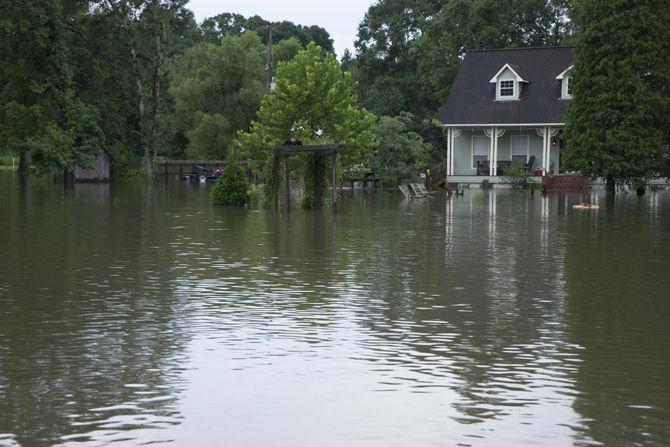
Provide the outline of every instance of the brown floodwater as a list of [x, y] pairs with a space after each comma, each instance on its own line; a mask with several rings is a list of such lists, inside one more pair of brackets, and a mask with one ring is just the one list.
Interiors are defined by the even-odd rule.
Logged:
[[175, 181], [149, 186], [139, 182], [59, 187], [37, 179], [22, 188], [10, 173], [0, 173], [0, 446], [121, 446], [153, 444], [175, 446], [666, 446], [670, 444], [670, 191], [618, 196], [609, 203], [602, 192], [591, 193], [601, 206], [597, 212], [572, 210], [580, 196], [500, 190], [485, 192], [470, 189], [461, 197], [406, 201], [395, 191], [343, 191], [337, 212], [294, 210], [289, 216], [260, 210], [210, 207], [206, 187]]

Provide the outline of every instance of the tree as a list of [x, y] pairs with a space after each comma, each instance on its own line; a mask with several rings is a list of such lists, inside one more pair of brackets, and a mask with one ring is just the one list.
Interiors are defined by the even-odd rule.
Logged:
[[574, 64], [570, 82], [573, 96], [567, 116], [565, 161], [567, 166], [588, 176], [605, 178], [609, 192], [613, 191], [616, 184], [641, 184], [647, 178], [657, 174], [665, 160], [670, 131], [670, 30], [667, 25], [670, 20], [670, 6], [663, 0], [617, 1], [591, 0], [579, 3], [578, 16], [579, 31]]
[[[374, 116], [357, 106], [354, 83], [350, 73], [342, 72], [339, 64], [332, 53], [324, 53], [320, 47], [312, 43], [290, 61], [278, 65], [275, 90], [263, 98], [256, 120], [252, 122], [250, 132], [240, 134], [238, 146], [247, 158], [259, 160], [267, 179], [271, 174], [270, 166], [271, 154], [270, 149], [292, 139], [299, 140], [306, 144], [316, 144], [335, 143], [348, 145], [347, 149], [340, 152], [339, 162], [345, 167], [362, 162], [376, 144], [374, 132]], [[316, 164], [319, 172], [326, 174], [327, 168], [318, 168], [323, 161], [318, 154], [295, 158], [295, 166], [304, 171], [303, 179], [307, 184], [311, 182], [308, 177], [313, 170], [307, 168]], [[319, 191], [313, 191], [318, 197]]]
[[108, 0], [91, 2], [87, 14], [78, 17], [83, 44], [73, 48], [78, 63], [75, 78], [82, 99], [97, 109], [101, 117], [101, 126], [105, 135], [105, 149], [112, 158], [112, 166], [116, 174], [141, 170], [149, 176], [153, 175], [153, 159], [160, 153], [168, 153], [172, 147], [180, 144], [171, 131], [173, 101], [168, 91], [171, 75], [171, 60], [201, 39], [193, 14], [185, 7], [185, 0]]
[[264, 92], [264, 48], [259, 37], [255, 33], [247, 32], [239, 36], [227, 35], [220, 44], [202, 43], [186, 51], [184, 55], [175, 61], [175, 70], [171, 90], [175, 100], [176, 129], [185, 133], [188, 138], [187, 155], [196, 158], [225, 158], [228, 146], [238, 131], [247, 130], [260, 105]]
[[275, 62], [289, 61], [295, 57], [303, 48], [302, 44], [296, 37], [291, 37], [286, 39], [282, 40], [277, 44], [273, 46], [273, 57]]
[[420, 168], [430, 162], [431, 145], [425, 142], [421, 136], [413, 131], [415, 117], [407, 112], [401, 112], [401, 114], [395, 117], [382, 116], [377, 124], [375, 129], [379, 145], [372, 158], [372, 165], [378, 166], [383, 176], [393, 177], [399, 180], [415, 178]]
[[267, 46], [268, 28], [272, 26], [273, 40], [277, 44], [287, 39], [294, 38], [298, 40], [303, 47], [312, 42], [329, 52], [334, 52], [333, 41], [328, 32], [323, 28], [313, 25], [309, 27], [295, 24], [289, 21], [275, 22], [270, 22], [257, 15], [247, 18], [239, 14], [229, 13], [223, 13], [204, 20], [201, 26], [203, 35], [210, 43], [218, 43], [227, 35], [239, 36], [248, 31], [252, 31], [261, 36], [263, 43]]
[[85, 2], [67, 1], [40, 2], [32, 1], [10, 2], [3, 6], [3, 12], [0, 24], [1, 59], [0, 76], [0, 145], [21, 156], [19, 171], [24, 176], [28, 171], [28, 156], [32, 155], [32, 163], [37, 173], [43, 173], [56, 169], [68, 169], [76, 164], [87, 165], [92, 163], [102, 144], [102, 133], [98, 125], [99, 117], [95, 109], [84, 103], [78, 95], [73, 78], [76, 65], [69, 50], [77, 36], [75, 18], [86, 12], [88, 6]]

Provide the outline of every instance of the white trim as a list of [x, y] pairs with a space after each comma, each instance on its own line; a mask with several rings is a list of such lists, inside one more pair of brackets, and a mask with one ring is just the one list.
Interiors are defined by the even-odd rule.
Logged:
[[507, 63], [491, 78], [490, 83], [497, 83], [498, 81], [497, 79], [500, 75], [505, 69], [509, 69], [515, 76], [517, 78], [517, 82], [527, 82], [525, 83], [529, 82], [525, 80]]
[[[471, 155], [470, 159], [471, 163], [471, 168], [472, 170], [476, 170], [477, 168], [476, 164], [474, 162], [474, 142], [476, 138], [486, 139], [490, 141], [490, 137], [488, 137], [484, 135], [471, 135]], [[489, 156], [490, 154], [490, 147], [489, 149]]]
[[493, 127], [490, 131], [490, 136], [489, 141], [490, 139], [489, 156], [489, 175], [495, 175], [495, 169], [496, 163], [495, 159], [496, 155], [496, 147], [495, 147], [497, 140], [497, 128]]
[[521, 134], [523, 135], [510, 135], [510, 161], [513, 162], [513, 155], [514, 157], [513, 150], [513, 139], [516, 138], [525, 138], [526, 142], [526, 161], [523, 163], [528, 163], [529, 155], [529, 148], [530, 142], [529, 135], [525, 134]]
[[566, 75], [574, 66], [575, 65], [572, 65], [570, 66], [562, 72], [555, 78], [558, 80], [563, 80]]
[[572, 99], [572, 94], [569, 93], [569, 85], [571, 80], [571, 76], [565, 76], [561, 81], [561, 99], [563, 100]]
[[458, 128], [454, 128], [453, 130], [452, 128], [452, 151], [453, 151], [451, 159], [451, 164], [450, 166], [452, 175], [454, 174], [455, 168], [455, 158], [456, 138], [457, 138], [462, 135], [462, 130]]
[[485, 127], [489, 128], [493, 126], [500, 127], [527, 127], [550, 126], [565, 126], [565, 123], [519, 123], [517, 124], [441, 124], [445, 127]]

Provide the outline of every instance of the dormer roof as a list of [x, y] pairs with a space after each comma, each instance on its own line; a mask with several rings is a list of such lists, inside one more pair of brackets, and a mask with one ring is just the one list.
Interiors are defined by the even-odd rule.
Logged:
[[[556, 47], [486, 50], [469, 51], [465, 55], [441, 113], [441, 121], [449, 125], [497, 125], [563, 123], [569, 101], [561, 100], [561, 81], [557, 79], [557, 74], [565, 72], [573, 63], [573, 47]], [[506, 67], [526, 82], [519, 101], [496, 101], [496, 84], [491, 82], [492, 77], [498, 77]]]
[[570, 65], [570, 66], [560, 73], [556, 78], [557, 80], [561, 80], [565, 78], [569, 72], [573, 67], [573, 65]]
[[519, 66], [514, 66], [508, 63], [507, 63], [491, 78], [490, 83], [495, 83], [498, 81], [498, 77], [507, 69], [511, 71], [516, 77], [518, 82], [523, 82], [525, 83], [530, 82], [524, 79], [519, 73]]

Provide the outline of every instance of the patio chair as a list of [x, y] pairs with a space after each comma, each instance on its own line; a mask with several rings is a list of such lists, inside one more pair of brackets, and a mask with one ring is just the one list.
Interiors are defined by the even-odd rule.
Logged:
[[529, 158], [528, 163], [525, 163], [523, 166], [524, 171], [529, 172], [533, 169], [533, 166], [535, 162], [536, 158], [534, 155]]
[[489, 175], [490, 169], [490, 163], [487, 159], [486, 161], [477, 161], [476, 171], [476, 175], [478, 176], [483, 175]]
[[411, 182], [410, 187], [414, 192], [414, 196], [417, 197], [425, 197], [431, 195], [431, 191], [430, 193], [423, 184], [419, 183], [412, 183]]

